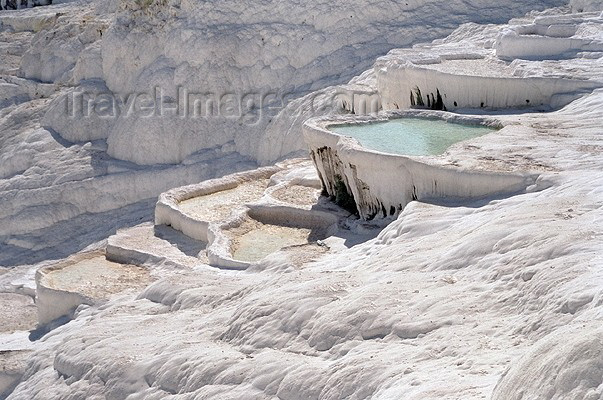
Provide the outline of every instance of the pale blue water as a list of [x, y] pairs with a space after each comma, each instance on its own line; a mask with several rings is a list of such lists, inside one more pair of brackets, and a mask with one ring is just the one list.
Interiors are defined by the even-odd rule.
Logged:
[[440, 120], [432, 120], [416, 118], [401, 118], [382, 122], [356, 125], [338, 126], [331, 126], [327, 128], [339, 134], [355, 138], [366, 148], [389, 153], [418, 156], [427, 155], [438, 155], [444, 153], [448, 147], [455, 143], [487, 134], [493, 131], [493, 128], [481, 126], [450, 123]]

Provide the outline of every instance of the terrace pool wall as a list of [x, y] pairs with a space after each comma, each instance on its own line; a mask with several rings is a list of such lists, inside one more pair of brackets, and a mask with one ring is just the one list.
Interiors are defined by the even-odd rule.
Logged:
[[443, 110], [452, 110], [460, 108], [560, 108], [588, 92], [603, 85], [602, 73], [595, 73], [603, 48], [601, 24], [603, 17], [599, 12], [570, 15], [549, 15], [536, 17], [530, 23], [516, 24], [511, 23], [496, 35], [485, 35], [483, 43], [464, 44], [454, 46], [440, 41], [407, 49], [395, 49], [377, 60], [374, 67], [378, 92], [384, 110], [407, 109], [414, 106]]
[[578, 98], [580, 94], [601, 86], [601, 83], [588, 81], [563, 78], [495, 76], [477, 76], [469, 73], [449, 72], [437, 69], [439, 61], [426, 65], [415, 65], [411, 63], [384, 66], [376, 69], [378, 86], [384, 110], [407, 109], [413, 107], [411, 95], [416, 98], [418, 89], [427, 105], [427, 96], [433, 98], [440, 92], [445, 109], [450, 110], [461, 108], [511, 108], [541, 106], [559, 108]]
[[168, 225], [194, 239], [207, 242], [209, 221], [192, 217], [183, 211], [180, 206], [180, 203], [199, 197], [215, 194], [223, 191], [236, 189], [240, 185], [250, 181], [268, 179], [277, 172], [283, 169], [279, 167], [266, 167], [253, 171], [249, 171], [233, 174], [226, 177], [204, 181], [200, 183], [176, 188], [170, 190], [161, 194], [155, 208], [155, 225]]
[[470, 124], [496, 125], [497, 121], [484, 118], [460, 116], [448, 113], [438, 113], [426, 111], [405, 111], [403, 112], [386, 112], [377, 117], [369, 116], [357, 116], [318, 118], [307, 121], [304, 125], [304, 134], [325, 192], [350, 211], [357, 211], [360, 217], [366, 220], [377, 218], [396, 217], [405, 206], [413, 200], [448, 199], [477, 199], [496, 195], [518, 193], [536, 182], [537, 175], [526, 173], [507, 173], [469, 170], [441, 165], [437, 156], [417, 157], [383, 153], [365, 148], [355, 139], [337, 134], [327, 128], [333, 125], [385, 121], [392, 118], [413, 117], [443, 118], [449, 121]]
[[[206, 249], [207, 262], [210, 266], [226, 269], [244, 270], [275, 251], [293, 246], [306, 245], [333, 235], [338, 230], [338, 221], [346, 213], [331, 211], [332, 205], [327, 201], [329, 209], [321, 209], [319, 202], [320, 184], [310, 163], [305, 160], [294, 159], [285, 161], [276, 165], [238, 173], [192, 185], [172, 189], [160, 195], [155, 210], [155, 226], [166, 225], [201, 243], [207, 243]], [[148, 252], [138, 252], [136, 240], [141, 234], [128, 235], [125, 231], [111, 237], [108, 242], [107, 253], [113, 261], [145, 263], [149, 258]], [[177, 264], [188, 265], [191, 260], [195, 263], [195, 257], [181, 258], [175, 254], [170, 257]], [[150, 259], [155, 263], [164, 262], [153, 253]], [[305, 169], [295, 169], [302, 161], [306, 165]], [[155, 239], [152, 234], [145, 242]], [[271, 243], [261, 243], [267, 239]]]

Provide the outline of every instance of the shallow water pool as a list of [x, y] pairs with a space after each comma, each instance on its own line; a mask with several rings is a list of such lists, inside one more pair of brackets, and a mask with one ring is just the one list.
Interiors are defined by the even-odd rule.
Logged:
[[417, 118], [402, 118], [381, 122], [353, 125], [328, 126], [328, 129], [338, 134], [352, 137], [358, 140], [360, 144], [368, 149], [389, 153], [414, 156], [437, 155], [444, 153], [448, 147], [458, 142], [481, 136], [493, 132], [494, 128], [476, 125], [467, 125], [452, 123], [440, 120], [433, 120]]
[[234, 259], [247, 262], [255, 262], [259, 261], [270, 254], [286, 247], [305, 244], [309, 243], [312, 233], [310, 229], [297, 228], [257, 223], [254, 229], [242, 234], [235, 239], [232, 254]]

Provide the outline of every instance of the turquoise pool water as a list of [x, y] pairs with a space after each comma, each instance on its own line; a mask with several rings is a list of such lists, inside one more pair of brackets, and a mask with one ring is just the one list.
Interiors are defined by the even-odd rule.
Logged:
[[401, 118], [382, 122], [356, 125], [338, 126], [331, 126], [327, 128], [339, 134], [356, 138], [365, 148], [384, 152], [405, 155], [421, 156], [426, 155], [438, 155], [444, 153], [448, 147], [455, 143], [490, 133], [496, 129], [482, 126], [450, 123], [440, 120], [432, 120], [416, 118]]

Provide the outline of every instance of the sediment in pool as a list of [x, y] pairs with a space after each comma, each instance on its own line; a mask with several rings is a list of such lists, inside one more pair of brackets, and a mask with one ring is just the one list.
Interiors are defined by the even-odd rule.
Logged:
[[226, 218], [230, 215], [233, 208], [249, 202], [257, 201], [262, 197], [269, 182], [269, 179], [259, 179], [239, 184], [236, 187], [201, 196], [191, 198], [180, 202], [178, 206], [183, 213], [188, 216], [195, 219], [211, 222], [219, 221]]
[[54, 265], [42, 268], [36, 272], [36, 303], [38, 310], [38, 324], [43, 325], [57, 318], [70, 315], [74, 309], [81, 304], [91, 305], [107, 299], [113, 294], [122, 292], [129, 289], [142, 288], [151, 282], [149, 270], [141, 266], [121, 264], [107, 260], [103, 251], [78, 254]]
[[275, 199], [287, 203], [303, 207], [310, 207], [318, 202], [321, 192], [321, 190], [316, 188], [298, 185], [288, 185], [273, 191], [270, 195]]
[[227, 234], [231, 239], [231, 250], [233, 258], [240, 261], [251, 262], [255, 262], [259, 261], [270, 254], [287, 247], [307, 244], [317, 240], [323, 236], [320, 233], [307, 228], [300, 228], [281, 225], [265, 224], [255, 220], [248, 220], [242, 225], [227, 232]]

